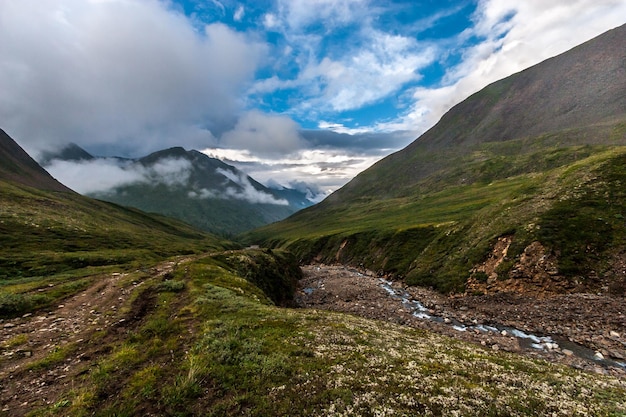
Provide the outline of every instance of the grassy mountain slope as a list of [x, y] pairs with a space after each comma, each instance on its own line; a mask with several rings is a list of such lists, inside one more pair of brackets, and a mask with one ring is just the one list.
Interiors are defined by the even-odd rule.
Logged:
[[[626, 26], [622, 26], [562, 55], [487, 87], [453, 108], [438, 124], [409, 146], [376, 164], [318, 205], [298, 213], [284, 221], [255, 231], [245, 236], [249, 241], [291, 249], [302, 259], [359, 264], [405, 277], [408, 283], [433, 286], [443, 291], [463, 291], [470, 276], [482, 282], [488, 279], [479, 267], [492, 256], [495, 243], [503, 236], [512, 241], [492, 280], [533, 279], [529, 269], [547, 267], [528, 264], [527, 248], [537, 241], [547, 257], [555, 258], [558, 270], [550, 272], [550, 281], [562, 291], [602, 287], [621, 294], [626, 287], [626, 276], [620, 268], [626, 249], [625, 199], [622, 189], [626, 176], [626, 102], [626, 69], [622, 64], [626, 58]], [[567, 102], [569, 111], [561, 105]]]
[[42, 168], [14, 141], [0, 128], [0, 180], [16, 182], [20, 184], [46, 190], [55, 191], [70, 192], [72, 191], [51, 177], [49, 173]]
[[0, 313], [11, 315], [36, 305], [45, 305], [88, 284], [82, 277], [93, 274], [95, 270], [122, 265], [136, 268], [173, 255], [225, 248], [234, 245], [167, 217], [154, 215], [81, 196], [66, 188], [54, 180], [41, 168], [7, 135], [0, 139], [2, 149], [12, 149], [2, 156], [2, 167], [14, 167], [10, 175], [0, 174]]

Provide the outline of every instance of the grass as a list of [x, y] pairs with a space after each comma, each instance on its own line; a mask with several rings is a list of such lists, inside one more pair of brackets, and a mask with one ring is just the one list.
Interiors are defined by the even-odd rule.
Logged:
[[91, 284], [97, 275], [120, 269], [135, 270], [144, 268], [168, 257], [185, 254], [194, 254], [237, 246], [231, 242], [196, 230], [180, 222], [80, 196], [76, 194], [44, 191], [0, 181], [0, 317], [14, 317], [33, 310], [47, 307]]
[[[241, 415], [343, 416], [460, 415], [473, 416], [590, 415], [599, 416], [620, 415], [626, 412], [626, 387], [622, 381], [504, 353], [499, 353], [428, 332], [346, 315], [312, 310], [296, 310], [277, 307], [246, 278], [242, 268], [224, 266], [221, 256], [204, 258], [175, 269], [173, 280], [185, 282], [181, 292], [151, 292], [145, 288], [136, 301], [147, 294], [157, 294], [156, 306], [128, 337], [109, 341], [108, 353], [90, 366], [88, 373], [76, 378], [72, 389], [60, 394], [49, 407], [43, 407], [30, 415], [155, 415], [206, 416]], [[246, 265], [252, 265], [262, 251], [236, 252], [236, 256], [251, 258]], [[156, 289], [160, 283], [151, 281], [144, 284]]]
[[[593, 270], [599, 275], [610, 272], [610, 250], [624, 244], [626, 236], [623, 185], [625, 181], [626, 148], [622, 146], [579, 145], [566, 147], [546, 144], [558, 142], [560, 135], [479, 145], [461, 155], [459, 150], [438, 151], [439, 170], [398, 189], [385, 188], [383, 195], [359, 178], [355, 181], [366, 190], [357, 195], [351, 186], [317, 206], [304, 210], [286, 220], [243, 235], [244, 241], [291, 250], [303, 261], [343, 262], [406, 277], [408, 283], [433, 287], [445, 292], [462, 291], [472, 268], [487, 257], [496, 239], [503, 235], [514, 236], [510, 259], [514, 261], [532, 241], [538, 240], [549, 250], [559, 254], [559, 273], [574, 282]], [[499, 273], [506, 277], [513, 264], [508, 261]], [[415, 153], [416, 164], [432, 155]], [[363, 173], [365, 180], [379, 171]], [[447, 152], [449, 161], [439, 160]], [[394, 183], [407, 184], [397, 177]]]

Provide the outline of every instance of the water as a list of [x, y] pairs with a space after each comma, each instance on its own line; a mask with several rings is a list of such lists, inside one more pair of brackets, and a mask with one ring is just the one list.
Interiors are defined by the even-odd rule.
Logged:
[[512, 336], [516, 338], [522, 348], [546, 351], [551, 351], [559, 349], [566, 349], [572, 352], [572, 354], [587, 360], [592, 361], [600, 365], [616, 367], [626, 369], [626, 363], [615, 361], [600, 357], [593, 350], [563, 338], [535, 335], [509, 326], [505, 326], [497, 324], [489, 325], [480, 324], [468, 325], [458, 322], [457, 320], [445, 318], [429, 313], [427, 308], [418, 301], [411, 298], [410, 294], [403, 289], [393, 287], [391, 282], [381, 278], [379, 279], [381, 287], [393, 298], [400, 300], [405, 308], [409, 310], [414, 317], [425, 320], [429, 320], [450, 325], [455, 330], [460, 332], [475, 331]]

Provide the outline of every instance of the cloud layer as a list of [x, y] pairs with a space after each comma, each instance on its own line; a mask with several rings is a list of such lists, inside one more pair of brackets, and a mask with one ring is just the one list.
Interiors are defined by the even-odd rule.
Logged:
[[64, 184], [75, 191], [82, 194], [91, 194], [107, 192], [119, 187], [141, 183], [152, 184], [164, 184], [170, 186], [182, 186], [188, 183], [192, 167], [190, 161], [183, 159], [171, 158], [161, 160], [150, 166], [145, 166], [132, 161], [113, 158], [99, 158], [86, 161], [64, 161], [56, 159], [52, 160], [46, 168], [51, 175]]
[[206, 25], [198, 32], [187, 17], [165, 7], [165, 3], [155, 0], [105, 0], [21, 0], [0, 2], [0, 90], [0, 118], [12, 135], [21, 140], [32, 150], [74, 140], [95, 149], [115, 149], [119, 152], [142, 152], [162, 148], [175, 138], [189, 146], [199, 147], [213, 142], [212, 132], [234, 121], [240, 107], [239, 98], [245, 85], [252, 80], [254, 73], [266, 51], [265, 45], [220, 23]]
[[[325, 190], [335, 189], [382, 157], [405, 146], [432, 125], [455, 104], [490, 83], [564, 51], [626, 21], [626, 0], [529, 0], [515, 3], [508, 0], [415, 1], [411, 0], [271, 0], [267, 1], [169, 0], [22, 0], [0, 2], [0, 125], [32, 154], [74, 141], [96, 155], [136, 157], [171, 146], [201, 149], [225, 159], [261, 181], [287, 185], [292, 181], [314, 182]], [[147, 174], [100, 161], [89, 166], [98, 176], [78, 188], [92, 190], [145, 179]], [[60, 180], [72, 186], [85, 167], [57, 162], [52, 168]]]

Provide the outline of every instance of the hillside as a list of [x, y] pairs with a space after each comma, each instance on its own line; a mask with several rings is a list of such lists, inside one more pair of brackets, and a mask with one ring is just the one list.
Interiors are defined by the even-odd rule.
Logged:
[[[0, 138], [0, 147], [3, 151], [0, 180], [0, 315], [15, 315], [32, 308], [49, 305], [97, 280], [96, 272], [113, 268], [139, 268], [170, 256], [233, 247], [234, 244], [197, 230], [181, 222], [81, 196], [58, 183], [8, 136], [3, 134]], [[11, 171], [7, 175], [7, 166]]]
[[341, 262], [393, 274], [409, 283], [434, 287], [445, 292], [489, 293], [510, 290], [538, 293], [596, 290], [622, 295], [626, 289], [625, 259], [626, 247], [626, 201], [622, 184], [626, 181], [626, 52], [626, 26], [622, 26], [559, 56], [490, 85], [451, 109], [434, 127], [404, 149], [380, 161], [318, 205], [298, 213], [288, 219], [245, 235], [248, 241], [292, 250], [304, 261]]
[[208, 232], [231, 236], [287, 217], [297, 211], [312, 204], [303, 193], [291, 189], [276, 190], [264, 186], [233, 166], [194, 150], [188, 151], [180, 147], [165, 149], [135, 160], [103, 158], [95, 158], [76, 145], [71, 145], [56, 153], [50, 153], [44, 156], [46, 166], [59, 172], [64, 170], [54, 163], [72, 163], [85, 168], [86, 175], [91, 175], [87, 168], [92, 164], [110, 164], [133, 179], [106, 190], [86, 191], [86, 195], [103, 200], [178, 219]]
[[114, 415], [246, 415], [250, 416], [407, 415], [476, 416], [622, 415], [626, 410], [624, 381], [612, 376], [595, 374], [458, 341], [432, 332], [354, 316], [314, 310], [278, 308], [248, 277], [257, 276], [286, 290], [291, 279], [298, 279], [296, 260], [284, 253], [247, 250], [200, 257], [185, 257], [156, 265], [152, 270], [102, 275], [100, 283], [64, 300], [58, 307], [30, 316], [5, 321], [0, 342], [0, 402], [4, 416], [40, 415], [51, 416]]
[[57, 181], [25, 152], [25, 151], [0, 128], [0, 180], [14, 182], [43, 190], [67, 192], [72, 191]]

